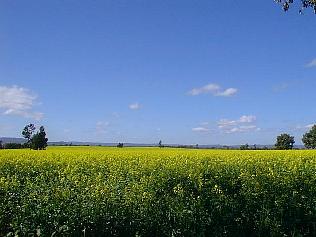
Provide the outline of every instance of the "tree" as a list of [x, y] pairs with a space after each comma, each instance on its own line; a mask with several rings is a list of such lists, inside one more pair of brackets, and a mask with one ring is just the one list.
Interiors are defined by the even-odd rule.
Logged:
[[303, 142], [305, 147], [311, 149], [309, 148], [315, 149], [316, 147], [316, 125], [315, 125], [309, 130], [311, 131], [307, 132], [303, 135], [302, 142]]
[[18, 143], [8, 143], [4, 144], [3, 148], [6, 149], [20, 149], [24, 148], [22, 144]]
[[26, 147], [30, 147], [30, 143], [32, 138], [32, 136], [35, 130], [36, 129], [34, 124], [30, 123], [31, 124], [26, 125], [22, 131], [22, 135], [26, 140], [27, 138]]
[[2, 140], [0, 140], [0, 149], [4, 148], [3, 147]]
[[158, 145], [161, 149], [163, 147], [161, 139], [158, 144]]
[[240, 146], [240, 150], [249, 150], [249, 145], [247, 144], [242, 145]]
[[[313, 9], [315, 14], [316, 14], [316, 0], [301, 0], [301, 5], [300, 3], [301, 9], [299, 11], [300, 14], [302, 14], [304, 10], [304, 9], [311, 8]], [[290, 7], [294, 2], [294, 0], [273, 0], [278, 3], [282, 5], [284, 11], [288, 11]]]
[[39, 130], [36, 134], [34, 134], [31, 140], [31, 148], [35, 150], [43, 150], [47, 147], [47, 143], [48, 139], [46, 137], [46, 133], [44, 127], [45, 126], [41, 126]]
[[287, 150], [292, 149], [295, 142], [294, 139], [294, 137], [284, 133], [285, 134], [279, 134], [281, 135], [277, 136], [277, 140], [275, 145], [276, 149], [283, 150]]

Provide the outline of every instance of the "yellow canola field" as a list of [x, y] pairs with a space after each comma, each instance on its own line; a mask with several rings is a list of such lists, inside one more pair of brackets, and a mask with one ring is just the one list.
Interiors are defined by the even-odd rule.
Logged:
[[198, 236], [316, 236], [316, 151], [299, 150], [287, 151], [249, 151], [154, 148], [116, 148], [94, 147], [50, 147], [44, 151], [18, 150], [0, 150], [0, 236], [24, 236], [28, 235], [39, 236]]

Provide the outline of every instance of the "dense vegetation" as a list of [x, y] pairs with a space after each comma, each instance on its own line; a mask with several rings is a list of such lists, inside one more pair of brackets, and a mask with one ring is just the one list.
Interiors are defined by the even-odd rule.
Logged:
[[276, 149], [281, 150], [289, 150], [293, 148], [295, 141], [294, 142], [294, 137], [289, 135], [289, 134], [284, 133], [277, 136], [277, 140], [275, 146]]
[[149, 148], [100, 148], [96, 147], [70, 148], [51, 148], [45, 151], [21, 150], [0, 150], [0, 236], [24, 236], [28, 235], [47, 236], [201, 236], [315, 236], [316, 208], [316, 151], [244, 151], [190, 150]]
[[48, 138], [46, 138], [46, 134], [44, 126], [41, 126], [37, 132], [35, 133], [36, 128], [34, 124], [30, 123], [31, 124], [26, 125], [22, 131], [22, 135], [27, 141], [24, 145], [24, 147], [27, 147], [36, 150], [44, 150], [47, 146]]
[[302, 142], [304, 143], [305, 147], [311, 149], [309, 148], [315, 149], [316, 147], [316, 125], [314, 125], [310, 130], [303, 135]]

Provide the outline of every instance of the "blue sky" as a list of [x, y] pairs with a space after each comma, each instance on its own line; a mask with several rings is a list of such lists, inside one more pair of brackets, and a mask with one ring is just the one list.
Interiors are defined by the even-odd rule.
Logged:
[[273, 144], [277, 135], [283, 131], [295, 135], [297, 144], [301, 143], [301, 136], [316, 119], [316, 112], [314, 108], [316, 79], [316, 17], [310, 10], [299, 16], [297, 8], [286, 13], [272, 1], [215, 1], [151, 0], [83, 1], [77, 0], [57, 1], [13, 1], [5, 0], [0, 5], [0, 136], [20, 136], [20, 130], [29, 122], [45, 126], [50, 141], [65, 140], [111, 142], [133, 142], [156, 143], [161, 139], [163, 143], [208, 144]]

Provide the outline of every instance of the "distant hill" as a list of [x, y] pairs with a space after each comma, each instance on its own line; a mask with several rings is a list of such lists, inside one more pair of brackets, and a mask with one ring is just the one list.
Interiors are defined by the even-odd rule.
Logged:
[[[117, 146], [118, 143], [110, 143], [92, 142], [86, 142], [68, 141], [70, 142], [63, 141], [60, 141], [56, 142], [48, 142], [48, 145], [53, 146], [71, 146], [69, 145], [78, 146], [113, 146]], [[147, 147], [158, 146], [158, 144], [147, 144], [129, 143], [124, 143], [124, 146], [133, 147]]]
[[20, 138], [4, 137], [0, 137], [0, 142], [1, 140], [3, 144], [10, 143], [17, 143], [22, 144], [26, 142], [26, 139]]
[[[67, 141], [58, 141], [56, 142], [48, 142], [49, 147], [50, 146], [72, 146], [70, 145], [77, 146], [106, 146], [110, 147], [117, 146], [118, 143], [111, 143], [93, 142], [89, 142]], [[198, 148], [205, 149], [239, 149], [241, 145], [222, 145], [218, 144], [212, 145], [206, 145], [200, 144], [202, 145], [198, 145]], [[17, 143], [22, 144], [26, 142], [26, 139], [20, 138], [4, 137], [0, 137], [0, 142], [1, 140], [3, 144], [8, 143]], [[158, 144], [142, 143], [124, 143], [125, 148], [126, 147], [158, 147]], [[173, 147], [192, 148], [196, 148], [196, 144], [185, 144], [187, 145], [181, 144], [162, 144], [166, 147]], [[274, 145], [263, 145], [257, 144], [256, 147], [260, 149], [264, 148], [265, 147], [269, 149], [273, 149]], [[294, 149], [304, 149], [304, 145], [294, 145]], [[254, 147], [251, 144], [250, 147]]]

